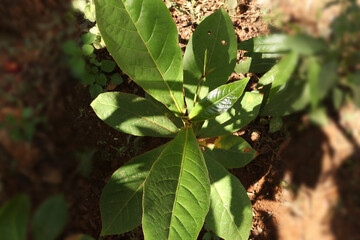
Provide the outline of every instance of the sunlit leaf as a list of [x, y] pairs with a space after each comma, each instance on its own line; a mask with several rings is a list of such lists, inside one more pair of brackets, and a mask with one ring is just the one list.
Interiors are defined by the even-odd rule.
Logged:
[[176, 26], [168, 10], [162, 0], [147, 0], [137, 1], [115, 0], [96, 0], [96, 18], [99, 29], [109, 51], [121, 69], [146, 91], [173, 111], [178, 114], [182, 114], [186, 111], [183, 99], [183, 84], [182, 55], [181, 50], [178, 44], [178, 35]]
[[201, 230], [204, 220], [209, 208], [209, 198], [210, 188], [208, 174], [204, 159], [192, 129], [187, 128], [180, 131], [175, 139], [169, 143], [151, 169], [144, 186], [143, 207], [143, 228], [145, 239], [180, 239], [195, 240]]
[[157, 108], [149, 101], [144, 98], [130, 94], [118, 92], [108, 92], [100, 95], [90, 104], [99, 118], [112, 127], [120, 131], [137, 136], [152, 136], [165, 137], [174, 136], [178, 130], [176, 126]]
[[215, 118], [205, 121], [201, 129], [198, 133], [198, 137], [214, 137], [227, 134], [228, 133], [232, 133], [237, 131], [251, 122], [258, 115], [263, 98], [263, 95], [259, 93], [245, 92], [243, 96], [226, 112]]
[[235, 82], [220, 86], [212, 91], [204, 98], [199, 102], [191, 112], [188, 118], [195, 122], [198, 121], [202, 121], [213, 118], [225, 112], [233, 106], [233, 105], [239, 98], [242, 94], [250, 78], [246, 78]]

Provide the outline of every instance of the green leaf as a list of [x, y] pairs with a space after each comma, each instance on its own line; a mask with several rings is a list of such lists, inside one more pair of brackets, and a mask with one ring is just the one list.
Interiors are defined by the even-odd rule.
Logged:
[[212, 148], [206, 147], [205, 150], [206, 154], [207, 154], [215, 159], [227, 169], [239, 168], [243, 167], [253, 160], [256, 156], [256, 152], [243, 138], [229, 134], [221, 136], [216, 139]]
[[93, 84], [95, 81], [95, 76], [91, 74], [87, 73], [85, 73], [81, 78], [80, 80], [82, 84], [87, 85]]
[[236, 63], [235, 69], [234, 69], [236, 73], [262, 73], [266, 72], [272, 68], [275, 64], [277, 60], [278, 59], [270, 58], [264, 58], [263, 59], [262, 54], [252, 54], [251, 57], [246, 57], [248, 58], [244, 61], [240, 61], [237, 65]]
[[171, 137], [175, 135], [178, 131], [177, 127], [166, 117], [164, 113], [159, 110], [149, 101], [144, 98], [130, 94], [118, 92], [108, 92], [100, 95], [90, 104], [99, 118], [112, 127], [122, 132], [137, 136]]
[[251, 122], [252, 120], [256, 118], [259, 112], [261, 104], [263, 99], [263, 95], [258, 93], [250, 92], [245, 92], [245, 94], [235, 103], [233, 107], [226, 112], [215, 118], [204, 122], [202, 129], [198, 133], [198, 137], [214, 137], [227, 134], [228, 133], [232, 133], [237, 131]]
[[226, 240], [247, 240], [249, 236], [252, 222], [252, 206], [250, 201], [244, 188], [238, 179], [231, 174], [211, 156], [205, 152], [204, 155], [208, 169], [211, 187], [210, 202], [210, 209], [205, 221], [207, 226], [220, 237]]
[[258, 83], [262, 85], [267, 85], [271, 83], [271, 87], [268, 96], [268, 100], [266, 101], [270, 101], [273, 96], [277, 93], [290, 78], [297, 65], [298, 59], [298, 55], [295, 53], [291, 53], [286, 56], [270, 70], [261, 77]]
[[109, 51], [114, 58], [121, 69], [126, 74], [156, 99], [164, 104], [171, 110], [180, 115], [185, 114], [185, 106], [183, 98], [183, 84], [182, 53], [178, 43], [178, 34], [176, 26], [168, 10], [162, 0], [148, 0], [136, 1], [114, 0], [96, 0], [96, 18], [99, 29]]
[[123, 79], [121, 75], [119, 73], [115, 73], [113, 74], [112, 74], [111, 78], [111, 82], [116, 85], [121, 85], [119, 84], [123, 83]]
[[326, 97], [330, 89], [338, 82], [340, 82], [340, 77], [338, 74], [338, 65], [337, 61], [331, 61], [322, 65], [321, 70], [319, 74], [318, 91], [319, 100], [321, 100]]
[[38, 209], [35, 213], [33, 217], [32, 224], [33, 236], [34, 240], [53, 240], [57, 238], [62, 231], [65, 226], [68, 216], [66, 203], [65, 199], [63, 195], [56, 195], [47, 199]]
[[99, 85], [104, 86], [107, 84], [107, 78], [105, 74], [101, 73], [102, 74], [97, 74], [95, 77], [96, 81]]
[[270, 133], [274, 133], [278, 131], [280, 131], [283, 126], [283, 121], [281, 117], [274, 117], [270, 119], [269, 126], [269, 131]]
[[166, 145], [159, 147], [140, 156], [135, 157], [120, 168], [112, 175], [109, 181], [103, 190], [100, 201], [100, 206], [102, 221], [102, 228], [101, 235], [121, 234], [130, 231], [141, 224], [142, 216], [142, 205], [143, 187], [145, 180], [152, 165], [160, 156]]
[[96, 37], [96, 35], [89, 32], [84, 34], [83, 34], [81, 38], [82, 38], [82, 42], [85, 44], [91, 44], [95, 41]]
[[94, 52], [94, 47], [92, 45], [88, 44], [84, 44], [82, 47], [82, 51], [85, 56], [89, 56], [90, 55]]
[[101, 70], [107, 73], [111, 73], [114, 69], [116, 65], [114, 61], [110, 60], [102, 60], [101, 63]]
[[274, 96], [274, 97], [265, 104], [261, 110], [260, 115], [262, 116], [266, 116], [281, 117], [303, 109], [309, 104], [310, 100], [310, 96], [309, 85], [305, 82], [299, 79], [291, 79], [285, 83]]
[[98, 84], [94, 84], [90, 86], [89, 89], [90, 95], [92, 98], [96, 98], [97, 96], [103, 92], [103, 90], [102, 86], [101, 86]]
[[164, 105], [152, 97], [152, 96], [147, 93], [145, 93], [145, 97], [148, 101], [152, 102], [155, 107], [157, 108], [167, 116], [178, 128], [182, 128], [184, 125], [181, 119], [175, 116], [175, 114], [171, 111]]
[[217, 88], [212, 91], [204, 98], [199, 102], [191, 112], [189, 116], [189, 119], [195, 122], [198, 121], [202, 121], [213, 118], [225, 112], [233, 106], [233, 105], [239, 98], [242, 94], [250, 78], [246, 78], [241, 80], [221, 86]]
[[315, 110], [317, 107], [319, 100], [319, 93], [318, 93], [320, 85], [319, 87], [319, 74], [321, 70], [322, 67], [318, 61], [315, 57], [311, 57], [309, 61], [308, 74], [307, 78], [308, 78], [310, 89], [310, 93], [312, 110]]
[[[196, 29], [189, 41], [184, 56], [184, 86], [187, 106], [190, 113], [195, 105], [194, 100], [196, 91], [198, 94], [196, 100], [201, 100], [211, 91], [221, 85], [225, 84], [234, 69], [236, 62], [236, 57], [237, 51], [236, 46], [237, 42], [231, 19], [223, 8], [221, 8], [202, 21]], [[206, 78], [201, 77], [206, 75]]]
[[179, 239], [196, 240], [201, 229], [206, 215], [209, 209], [209, 199], [210, 187], [207, 169], [200, 149], [192, 129], [187, 128], [180, 131], [175, 139], [167, 145], [159, 158], [152, 167], [144, 186], [143, 207], [143, 228], [145, 239]]
[[26, 240], [26, 235], [27, 225], [29, 217], [30, 211], [30, 201], [27, 195], [22, 194], [13, 198], [4, 204], [0, 210], [0, 232], [1, 240]]
[[323, 40], [318, 39], [308, 35], [300, 34], [291, 36], [283, 34], [274, 34], [270, 35], [262, 36], [257, 37], [238, 43], [238, 49], [239, 49], [251, 52], [262, 53], [283, 53], [291, 51], [295, 52], [302, 55], [312, 55], [322, 51], [326, 50], [326, 45]]

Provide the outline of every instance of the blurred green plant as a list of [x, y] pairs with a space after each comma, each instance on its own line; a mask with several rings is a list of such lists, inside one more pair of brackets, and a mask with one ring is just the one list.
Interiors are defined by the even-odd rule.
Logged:
[[20, 116], [18, 117], [11, 114], [6, 115], [4, 121], [0, 123], [0, 129], [6, 129], [11, 140], [16, 141], [30, 141], [33, 139], [37, 126], [42, 123], [46, 122], [46, 118], [42, 116], [38, 116], [36, 113], [37, 110], [41, 108], [40, 104], [35, 111], [32, 107], [25, 107], [21, 112]]
[[278, 34], [256, 37], [238, 44], [238, 49], [246, 51], [246, 60], [238, 63], [235, 69], [237, 73], [262, 73], [269, 71], [261, 77], [257, 86], [264, 94], [264, 101], [260, 112], [260, 116], [270, 116], [279, 118], [298, 111], [307, 110], [311, 121], [316, 124], [324, 126], [327, 122], [327, 113], [326, 102], [332, 103], [332, 107], [338, 110], [347, 100], [351, 100], [360, 107], [359, 97], [360, 83], [360, 70], [358, 64], [360, 57], [360, 46], [359, 42], [360, 36], [360, 7], [353, 0], [335, 1], [328, 5], [340, 4], [343, 10], [340, 15], [334, 19], [331, 26], [333, 34], [327, 39], [313, 37], [309, 35], [299, 33], [294, 35]]
[[75, 41], [70, 40], [65, 42], [63, 45], [63, 51], [66, 56], [66, 61], [68, 66], [72, 71], [73, 76], [79, 79], [82, 84], [89, 86], [89, 92], [92, 98], [94, 98], [104, 91], [109, 84], [115, 85], [120, 85], [123, 81], [122, 76], [118, 73], [115, 70], [116, 65], [114, 61], [105, 59], [100, 61], [97, 60], [97, 57], [94, 51], [93, 43], [95, 39], [95, 35], [89, 32], [82, 35], [81, 40], [81, 47], [78, 46]]
[[[55, 240], [60, 235], [64, 228], [68, 217], [68, 213], [65, 199], [63, 195], [59, 194], [60, 195], [55, 195], [45, 200], [35, 212], [30, 221], [31, 228], [30, 232], [34, 240]], [[0, 232], [1, 240], [23, 240], [27, 239], [27, 231], [29, 222], [31, 205], [29, 197], [24, 194], [19, 194], [8, 201], [0, 208]]]

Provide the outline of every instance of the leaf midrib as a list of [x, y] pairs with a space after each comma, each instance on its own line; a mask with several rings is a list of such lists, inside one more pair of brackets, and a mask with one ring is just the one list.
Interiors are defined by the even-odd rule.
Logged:
[[172, 214], [169, 226], [168, 237], [167, 239], [170, 240], [170, 235], [171, 229], [170, 231], [170, 226], [172, 226], [172, 222], [174, 217], [175, 216], [173, 212], [174, 212], [175, 206], [177, 202], [178, 193], [181, 183], [180, 185], [180, 181], [182, 177], [183, 170], [183, 166], [185, 159], [185, 154], [188, 142], [188, 134], [189, 130], [190, 129], [186, 128], [185, 133], [184, 147], [183, 149], [181, 162], [180, 171], [178, 179], [178, 182], [177, 187], [175, 193], [175, 197], [172, 210]]
[[[172, 98], [180, 114], [182, 111], [178, 103], [175, 98], [174, 94], [172, 90], [168, 84], [166, 79], [162, 72], [161, 72], [159, 67], [153, 56], [150, 51], [139, 30], [137, 25], [136, 25], [134, 20], [129, 13], [129, 11], [124, 3], [122, 2], [123, 5], [132, 23], [136, 29], [138, 34], [146, 49], [154, 63], [156, 67], [156, 68], [161, 76], [161, 77], [169, 91]], [[111, 4], [108, 2], [105, 3], [115, 8], [120, 9], [118, 6]], [[143, 4], [142, 2], [141, 6], [141, 8]], [[169, 69], [171, 65], [170, 63], [169, 67]], [[164, 48], [164, 45], [161, 47]]]

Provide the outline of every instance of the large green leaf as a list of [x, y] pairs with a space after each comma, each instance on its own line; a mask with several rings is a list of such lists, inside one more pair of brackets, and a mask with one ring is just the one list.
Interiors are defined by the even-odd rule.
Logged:
[[138, 84], [142, 87], [155, 98], [164, 104], [171, 110], [180, 115], [186, 112], [183, 97], [183, 83], [182, 54], [178, 42], [178, 35], [176, 26], [168, 10], [162, 0], [140, 0], [136, 1], [116, 0], [96, 0], [96, 19], [102, 36], [108, 49], [121, 69], [133, 79]]
[[262, 36], [257, 37], [238, 43], [238, 49], [244, 50], [249, 52], [264, 53], [283, 53], [291, 51], [295, 52], [302, 55], [312, 55], [321, 51], [326, 50], [326, 45], [324, 41], [307, 35], [301, 34], [294, 35], [292, 36], [284, 34], [274, 34], [270, 35]]
[[201, 129], [198, 133], [198, 137], [214, 137], [237, 131], [252, 121], [258, 115], [263, 98], [263, 95], [259, 93], [250, 92], [246, 92], [228, 111], [213, 119], [205, 121]]
[[133, 229], [141, 224], [142, 214], [142, 205], [143, 187], [145, 180], [152, 165], [160, 156], [166, 145], [164, 145], [132, 159], [114, 173], [103, 190], [100, 201], [100, 207], [102, 219], [102, 230], [101, 235], [119, 234], [127, 232]]
[[205, 221], [207, 226], [220, 237], [226, 240], [248, 240], [252, 222], [252, 206], [250, 201], [244, 188], [238, 179], [231, 174], [211, 156], [205, 152], [204, 155], [208, 169], [211, 186], [210, 203], [210, 209]]
[[225, 84], [232, 72], [236, 64], [237, 42], [231, 19], [223, 8], [221, 8], [202, 21], [196, 29], [189, 41], [184, 56], [184, 84], [187, 107], [190, 113], [195, 105], [194, 100], [196, 91], [198, 92], [196, 101], [200, 100], [206, 96], [210, 91], [223, 84]]
[[309, 65], [307, 74], [308, 82], [309, 80], [311, 102], [312, 110], [315, 110], [317, 107], [319, 100], [319, 88], [318, 90], [319, 82], [319, 74], [321, 70], [322, 67], [319, 62], [315, 57], [313, 57], [309, 59]]
[[30, 211], [30, 201], [28, 195], [18, 195], [10, 200], [4, 204], [0, 210], [0, 240], [26, 240], [26, 235], [27, 225], [29, 217]]
[[66, 203], [64, 196], [60, 194], [61, 195], [56, 195], [49, 198], [43, 203], [35, 213], [33, 217], [32, 223], [32, 227], [33, 235], [34, 240], [55, 240], [62, 231], [65, 226], [67, 219], [68, 215]]
[[241, 80], [231, 83], [223, 85], [217, 88], [212, 91], [204, 98], [199, 102], [191, 112], [189, 116], [189, 119], [195, 122], [202, 121], [213, 118], [225, 112], [234, 105], [234, 104], [239, 98], [242, 94], [250, 78], [246, 78]]
[[252, 148], [250, 144], [246, 142], [243, 138], [237, 136], [231, 135], [225, 135], [217, 138], [215, 141], [213, 148], [205, 148], [206, 154], [214, 158], [227, 169], [238, 168], [244, 167], [246, 165], [254, 159], [256, 155], [256, 151]]
[[167, 239], [171, 240], [184, 239], [191, 240], [196, 239], [202, 227], [206, 215], [209, 209], [209, 200], [210, 188], [208, 174], [205, 162], [192, 129], [187, 128], [180, 131], [175, 139], [169, 143], [152, 167], [144, 186], [143, 207], [143, 228], [145, 239]]
[[146, 99], [135, 95], [119, 92], [108, 92], [99, 95], [91, 104], [92, 107], [99, 118], [112, 127], [122, 132], [138, 136], [150, 136], [167, 137], [174, 136], [178, 129], [163, 112], [162, 112], [150, 101], [146, 100]]
[[286, 56], [278, 63], [274, 66], [266, 73], [260, 78], [259, 83], [259, 84], [264, 85], [272, 84], [268, 95], [268, 102], [290, 78], [297, 65], [298, 59], [298, 54], [294, 52], [292, 52]]

